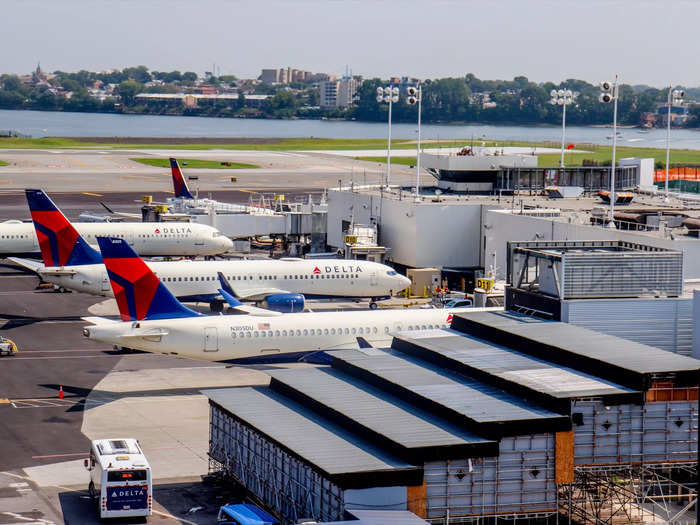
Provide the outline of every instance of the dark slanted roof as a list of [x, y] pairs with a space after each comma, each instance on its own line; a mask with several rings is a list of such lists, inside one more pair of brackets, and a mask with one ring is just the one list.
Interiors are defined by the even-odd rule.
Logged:
[[524, 398], [538, 402], [553, 410], [568, 414], [570, 410], [570, 399], [604, 397], [609, 404], [641, 401], [641, 393], [606, 380], [557, 364], [553, 363], [474, 337], [450, 329], [426, 331], [404, 332], [397, 333], [392, 343], [392, 348], [473, 377]]
[[340, 371], [328, 367], [318, 368], [294, 369], [267, 371], [272, 378], [270, 388], [296, 401], [371, 441], [396, 456], [410, 462], [421, 462], [459, 457], [481, 457], [498, 454], [498, 447], [496, 442], [474, 434], [440, 417], [423, 410], [410, 403]]
[[374, 349], [370, 350], [341, 350], [328, 353], [333, 357], [332, 365], [407, 400], [423, 409], [442, 416], [475, 432], [496, 439], [505, 436], [534, 432], [552, 432], [570, 429], [570, 419], [530, 401], [522, 399], [494, 386], [456, 373], [450, 370], [400, 352]]
[[488, 340], [552, 362], [565, 365], [640, 390], [646, 390], [651, 386], [652, 376], [671, 374], [692, 384], [697, 384], [700, 361], [628, 340], [597, 332], [570, 324], [533, 318], [510, 312], [474, 312], [454, 316], [452, 328], [470, 335]]
[[418, 485], [422, 483], [422, 468], [408, 463], [382, 450], [371, 443], [349, 432], [343, 428], [267, 387], [245, 387], [239, 388], [208, 390], [201, 391], [209, 398], [210, 403], [249, 427], [322, 474], [343, 489], [385, 486]]

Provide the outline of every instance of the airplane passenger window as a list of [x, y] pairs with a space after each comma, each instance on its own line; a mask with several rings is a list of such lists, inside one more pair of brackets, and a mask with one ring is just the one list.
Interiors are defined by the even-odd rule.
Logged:
[[260, 332], [261, 337], [266, 337], [266, 330], [265, 332], [264, 330]]
[[362, 335], [363, 335], [364, 332], [362, 327], [360, 327], [359, 330], [359, 334]]
[[278, 330], [275, 331], [275, 336], [278, 337], [280, 336], [280, 331]]
[[308, 330], [306, 329], [303, 330], [303, 335], [306, 336], [308, 335]]
[[300, 336], [301, 334], [301, 330], [298, 330], [297, 328], [296, 332], [296, 336]]
[[335, 328], [333, 328], [330, 330], [331, 334], [331, 335], [335, 335], [336, 331]]
[[259, 336], [259, 332], [258, 331], [254, 331], [253, 333], [254, 337], [258, 337]]
[[[286, 337], [287, 336], [287, 332], [288, 331], [284, 330], [282, 332], [283, 337]], [[294, 330], [290, 331], [290, 335], [294, 336], [293, 335], [293, 331]]]
[[310, 329], [310, 335], [313, 336], [315, 335], [315, 331], [314, 329]]
[[329, 335], [329, 331], [326, 327], [326, 329], [324, 329], [324, 335]]
[[377, 334], [378, 330], [377, 331], [377, 327], [373, 327], [373, 333], [376, 334]]
[[388, 333], [389, 331], [389, 327], [387, 326], [386, 325], [384, 329], [385, 333]]
[[272, 330], [268, 331], [268, 337], [272, 337], [273, 336], [273, 332], [271, 331]]
[[356, 328], [353, 327], [352, 330], [352, 334], [355, 335], [356, 333]]
[[347, 328], [345, 328], [345, 335], [349, 335], [349, 329]]
[[251, 332], [247, 332], [246, 335], [247, 338], [251, 338], [252, 335]]
[[234, 340], [237, 336], [236, 332], [232, 332], [231, 335]]

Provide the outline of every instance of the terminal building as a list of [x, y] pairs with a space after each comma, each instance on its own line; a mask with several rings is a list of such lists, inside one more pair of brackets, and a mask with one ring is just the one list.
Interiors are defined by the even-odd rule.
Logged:
[[270, 386], [204, 391], [210, 401], [210, 467], [237, 480], [289, 524], [301, 519], [340, 520], [355, 509], [409, 511], [433, 524], [511, 521], [554, 523], [560, 518], [581, 523], [650, 522], [688, 519], [696, 496], [698, 440], [698, 383], [699, 361], [569, 324], [540, 319], [513, 312], [477, 312], [455, 316], [450, 330], [418, 326], [396, 333], [391, 348], [334, 351], [328, 367], [270, 371]]

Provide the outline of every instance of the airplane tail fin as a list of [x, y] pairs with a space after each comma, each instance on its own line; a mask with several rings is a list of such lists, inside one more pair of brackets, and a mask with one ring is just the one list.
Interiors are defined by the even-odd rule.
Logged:
[[179, 302], [145, 263], [123, 239], [107, 237], [98, 237], [98, 242], [122, 320], [129, 321], [194, 317], [201, 314], [186, 307]]
[[177, 159], [173, 158], [169, 158], [173, 180], [175, 197], [180, 198], [194, 199], [194, 197], [189, 190], [179, 165]]
[[39, 243], [43, 260], [46, 267], [98, 264], [102, 262], [100, 254], [92, 248], [88, 244], [43, 190], [37, 189], [26, 189], [25, 192]]

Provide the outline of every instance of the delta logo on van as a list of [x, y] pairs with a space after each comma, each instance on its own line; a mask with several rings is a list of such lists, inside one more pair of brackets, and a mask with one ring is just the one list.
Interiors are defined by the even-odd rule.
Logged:
[[148, 491], [148, 486], [111, 487], [107, 488], [107, 510], [131, 510], [147, 508], [148, 503], [147, 499]]
[[318, 274], [324, 273], [324, 272], [328, 274], [333, 273], [358, 273], [362, 272], [361, 266], [355, 266], [351, 265], [347, 266], [343, 265], [341, 266], [324, 266], [322, 273], [321, 269], [317, 265], [314, 269], [312, 273], [317, 275]]
[[449, 314], [446, 321], [448, 323], [452, 323], [453, 319], [453, 315], [451, 314]]

